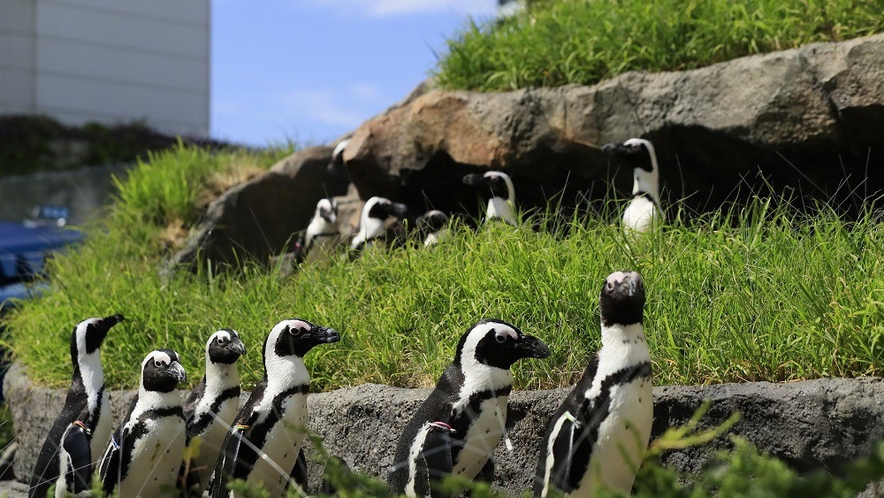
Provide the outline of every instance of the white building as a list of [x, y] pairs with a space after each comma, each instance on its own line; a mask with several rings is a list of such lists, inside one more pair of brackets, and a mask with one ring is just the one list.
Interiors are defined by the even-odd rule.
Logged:
[[67, 124], [80, 124], [91, 121], [113, 124], [142, 120], [149, 126], [167, 133], [208, 136], [210, 118], [210, 0], [0, 0], [0, 114], [36, 113], [50, 115]]

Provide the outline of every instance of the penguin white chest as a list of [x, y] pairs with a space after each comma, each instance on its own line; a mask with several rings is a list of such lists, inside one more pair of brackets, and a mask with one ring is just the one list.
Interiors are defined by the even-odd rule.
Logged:
[[636, 474], [648, 445], [653, 417], [652, 381], [650, 377], [636, 378], [631, 382], [612, 387], [610, 394], [610, 409], [608, 415], [599, 427], [598, 439], [594, 446], [588, 470], [577, 489], [568, 496], [591, 496], [594, 487], [600, 485], [627, 493], [631, 490]]
[[237, 414], [239, 405], [239, 397], [232, 397], [222, 403], [215, 418], [200, 437], [201, 441], [198, 455], [191, 463], [192, 469], [197, 472], [201, 483], [207, 484], [221, 450], [224, 439]]
[[517, 222], [515, 214], [511, 205], [508, 201], [500, 197], [494, 197], [489, 200], [487, 207], [486, 216], [488, 220], [495, 219], [501, 219], [510, 224], [516, 226]]
[[248, 484], [261, 485], [271, 497], [281, 496], [284, 491], [306, 435], [304, 431], [307, 417], [307, 410], [306, 406], [307, 396], [303, 394], [295, 394], [288, 397], [282, 405], [283, 418], [278, 421], [268, 433], [262, 449], [263, 453], [256, 462], [247, 480]]
[[185, 421], [181, 418], [174, 415], [154, 420], [146, 420], [146, 434], [134, 442], [132, 449], [132, 457], [127, 474], [119, 485], [120, 497], [154, 497], [174, 495], [175, 482], [177, 478], [185, 442]]
[[102, 393], [98, 422], [93, 431], [90, 442], [91, 459], [94, 462], [93, 467], [97, 467], [97, 462], [103, 453], [112, 433], [113, 427], [113, 417], [110, 402], [109, 395], [106, 391]]
[[475, 478], [487, 461], [500, 440], [504, 431], [507, 412], [507, 404], [508, 396], [499, 396], [483, 401], [480, 406], [478, 416], [469, 427], [463, 439], [464, 445], [453, 465], [452, 474], [461, 476], [471, 479]]
[[624, 228], [630, 230], [638, 232], [646, 232], [655, 223], [660, 221], [661, 215], [656, 205], [651, 200], [644, 196], [640, 196], [635, 198], [629, 203], [624, 211], [622, 220]]

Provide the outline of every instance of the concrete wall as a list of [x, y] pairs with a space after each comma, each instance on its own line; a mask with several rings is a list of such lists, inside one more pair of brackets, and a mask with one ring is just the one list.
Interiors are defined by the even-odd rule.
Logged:
[[0, 0], [0, 113], [42, 113], [51, 115], [68, 124], [80, 124], [89, 121], [111, 123], [145, 120], [149, 126], [173, 134], [207, 135], [209, 127], [210, 71], [210, 0], [153, 0], [149, 2], [138, 0]]

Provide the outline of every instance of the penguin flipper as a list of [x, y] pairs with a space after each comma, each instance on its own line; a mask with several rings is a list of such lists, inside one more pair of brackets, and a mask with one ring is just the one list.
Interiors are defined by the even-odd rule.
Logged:
[[121, 439], [121, 432], [119, 429], [110, 439], [103, 455], [98, 469], [103, 491], [109, 495], [111, 495], [119, 480], [120, 468], [120, 458], [121, 448], [119, 442]]
[[300, 449], [297, 459], [290, 474], [290, 479], [298, 485], [305, 494], [308, 492], [307, 485], [308, 487], [308, 482], [307, 461], [303, 449]]
[[428, 424], [426, 437], [424, 441], [424, 450], [418, 455], [416, 464], [415, 489], [419, 496], [430, 496], [434, 498], [448, 497], [450, 494], [444, 491], [440, 486], [444, 478], [451, 474], [453, 466], [451, 432], [450, 426], [442, 425], [438, 422]]
[[571, 477], [575, 444], [575, 440], [577, 436], [576, 426], [572, 417], [564, 419], [557, 437], [553, 442], [552, 449], [554, 463], [550, 471], [549, 481], [550, 487], [554, 487], [563, 492], [571, 491], [577, 487], [571, 483]]
[[91, 484], [92, 464], [90, 445], [90, 436], [82, 423], [73, 423], [66, 431], [62, 439], [62, 447], [68, 459], [68, 469], [65, 478], [66, 482], [71, 483], [72, 490], [75, 494], [90, 488]]
[[226, 498], [230, 492], [227, 485], [233, 480], [246, 478], [257, 458], [257, 454], [251, 446], [249, 439], [251, 430], [249, 425], [236, 425], [226, 437], [223, 450], [216, 465], [211, 494], [212, 498]]

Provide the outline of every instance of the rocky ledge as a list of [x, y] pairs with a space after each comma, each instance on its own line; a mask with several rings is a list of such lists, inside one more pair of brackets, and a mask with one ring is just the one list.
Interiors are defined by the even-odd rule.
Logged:
[[[667, 386], [654, 388], [654, 424], [652, 439], [660, 436], [668, 427], [683, 425], [707, 399], [713, 404], [700, 426], [710, 427], [720, 424], [736, 411], [743, 416], [728, 434], [739, 435], [802, 472], [820, 468], [835, 472], [846, 462], [868, 454], [874, 442], [884, 437], [884, 378], [842, 379], [836, 378], [777, 384], [764, 382], [702, 386]], [[309, 398], [309, 429], [322, 436], [326, 451], [346, 461], [352, 469], [383, 478], [387, 474], [399, 435], [413, 412], [429, 393], [429, 389], [406, 389], [374, 384], [368, 384], [324, 393], [311, 394]], [[516, 391], [511, 396], [506, 424], [513, 451], [508, 451], [503, 443], [496, 450], [493, 486], [509, 496], [519, 496], [530, 487], [546, 421], [567, 393], [567, 389], [532, 391]], [[8, 372], [4, 386], [20, 448], [15, 461], [16, 478], [26, 482], [49, 426], [62, 407], [66, 390], [52, 390], [33, 385], [19, 363]], [[670, 452], [664, 458], [665, 464], [688, 474], [699, 470], [716, 450], [727, 446], [729, 438], [723, 437], [709, 445]], [[116, 420], [121, 419], [134, 391], [113, 391], [111, 396]], [[318, 464], [311, 464], [311, 480], [316, 481], [321, 470]], [[866, 494], [874, 497], [877, 490], [869, 490]]]

